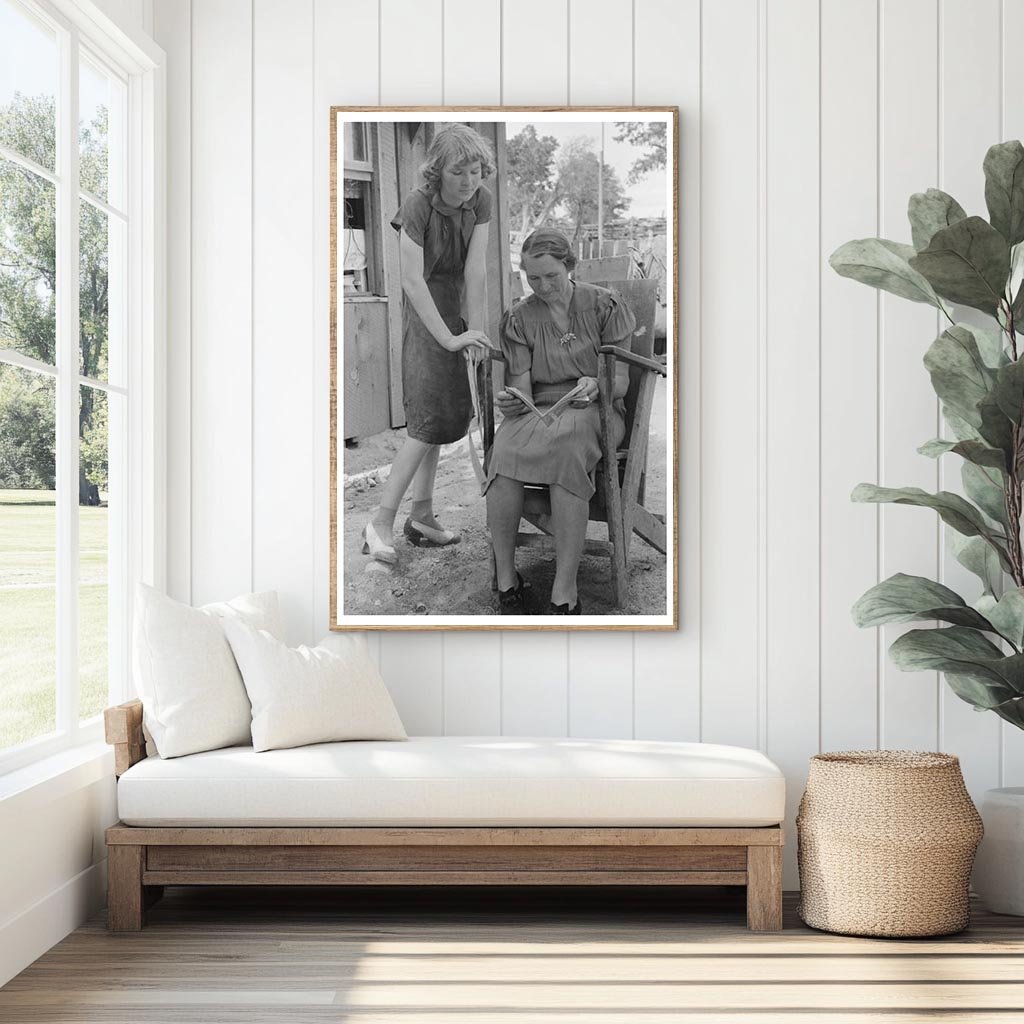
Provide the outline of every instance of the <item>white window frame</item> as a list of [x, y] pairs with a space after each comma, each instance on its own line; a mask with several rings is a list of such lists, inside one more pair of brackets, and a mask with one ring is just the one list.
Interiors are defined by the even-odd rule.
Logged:
[[[140, 581], [165, 587], [165, 468], [166, 464], [165, 397], [165, 161], [166, 113], [165, 56], [153, 41], [116, 25], [89, 0], [15, 0], [57, 32], [59, 61], [57, 173], [48, 172], [3, 148], [2, 154], [55, 182], [57, 198], [57, 368], [7, 352], [2, 361], [57, 377], [57, 620], [56, 731], [0, 753], [0, 775], [102, 737], [102, 718], [79, 723], [78, 570], [78, 395], [81, 384], [127, 395], [122, 522], [123, 548], [119, 556], [111, 550], [107, 571], [118, 574], [119, 586], [111, 586], [108, 616], [116, 618], [116, 646], [109, 649], [110, 703], [123, 701], [135, 694], [131, 679], [131, 620], [135, 584]], [[125, 213], [127, 220], [126, 254], [125, 377], [122, 388], [79, 376], [78, 269], [79, 146], [78, 141], [78, 56], [81, 47], [91, 52], [123, 80], [127, 86]]]

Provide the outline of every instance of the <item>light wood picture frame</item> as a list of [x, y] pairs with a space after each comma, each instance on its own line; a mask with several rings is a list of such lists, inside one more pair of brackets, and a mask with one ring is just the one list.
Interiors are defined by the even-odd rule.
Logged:
[[[330, 109], [330, 601], [332, 630], [512, 629], [671, 630], [678, 628], [679, 113], [676, 107], [335, 107]], [[590, 511], [576, 579], [578, 610], [553, 599], [570, 588], [575, 531], [566, 531], [565, 495], [526, 479], [524, 510], [516, 542], [515, 569], [525, 584], [525, 604], [500, 600], [484, 490], [507, 461], [513, 425], [498, 440], [499, 462], [491, 464], [492, 447], [501, 431], [507, 361], [550, 345], [557, 318], [568, 317], [558, 341], [572, 361], [572, 374], [593, 368], [582, 388], [591, 405], [547, 416], [542, 379], [528, 434], [543, 463], [563, 433], [583, 450], [602, 452], [596, 469], [571, 475], [568, 505]], [[523, 240], [537, 228], [555, 228], [566, 239], [568, 256], [520, 257]], [[469, 369], [461, 351], [450, 356], [436, 338], [447, 329], [445, 343], [472, 327], [493, 347]], [[552, 263], [570, 306], [549, 317], [538, 269]], [[430, 496], [437, 526], [417, 521], [411, 501]], [[397, 509], [391, 539], [379, 518], [381, 505]], [[439, 317], [429, 324], [417, 282], [423, 285]], [[530, 323], [529, 338], [502, 328], [511, 309], [513, 324]], [[445, 153], [473, 152], [468, 171]], [[439, 167], [462, 173], [436, 180]], [[428, 468], [437, 459], [432, 488]]]

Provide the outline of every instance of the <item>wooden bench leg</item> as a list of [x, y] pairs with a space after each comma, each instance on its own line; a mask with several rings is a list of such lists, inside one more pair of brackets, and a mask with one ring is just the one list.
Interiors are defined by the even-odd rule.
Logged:
[[109, 845], [108, 853], [108, 929], [115, 932], [142, 930], [143, 922], [145, 894], [142, 882], [144, 847], [132, 845]]
[[782, 930], [782, 848], [777, 846], [749, 846], [747, 850], [747, 926], [750, 931], [766, 932]]

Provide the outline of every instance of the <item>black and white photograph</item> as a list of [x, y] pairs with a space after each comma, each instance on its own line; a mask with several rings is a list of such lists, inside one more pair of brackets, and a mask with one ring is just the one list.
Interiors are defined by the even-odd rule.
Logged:
[[331, 112], [331, 540], [332, 628], [674, 629], [678, 626], [677, 512], [677, 109], [333, 108]]

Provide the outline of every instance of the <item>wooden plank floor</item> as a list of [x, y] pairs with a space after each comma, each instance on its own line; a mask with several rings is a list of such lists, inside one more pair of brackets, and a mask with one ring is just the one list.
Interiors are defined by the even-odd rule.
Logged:
[[743, 890], [469, 890], [207, 889], [170, 889], [142, 933], [110, 935], [102, 912], [0, 990], [0, 1021], [156, 1024], [266, 1024], [337, 1021], [371, 1024], [453, 1021], [462, 1024], [614, 1024], [681, 1020], [689, 1024], [836, 1024], [1024, 1021], [1024, 919], [976, 912], [967, 933], [938, 940], [866, 940], [816, 933], [797, 921], [794, 895], [786, 895], [785, 932], [758, 936], [744, 930]]

